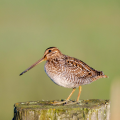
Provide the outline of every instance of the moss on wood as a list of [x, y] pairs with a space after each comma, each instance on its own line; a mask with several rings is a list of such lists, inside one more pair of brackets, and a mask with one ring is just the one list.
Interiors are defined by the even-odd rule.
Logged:
[[101, 100], [96, 99], [92, 100], [80, 100], [79, 103], [76, 104], [74, 101], [70, 101], [66, 104], [62, 105], [54, 105], [50, 104], [54, 101], [38, 101], [24, 102], [16, 103], [14, 106], [14, 120], [87, 120], [89, 117], [89, 120], [109, 120], [110, 116], [110, 105], [109, 100]]

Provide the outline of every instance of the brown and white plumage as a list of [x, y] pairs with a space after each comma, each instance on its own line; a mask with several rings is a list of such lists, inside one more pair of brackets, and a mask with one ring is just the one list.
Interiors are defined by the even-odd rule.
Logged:
[[103, 72], [102, 71], [98, 71], [88, 66], [88, 65], [81, 61], [77, 59], [64, 55], [62, 55], [62, 60], [61, 58], [51, 59], [53, 60], [48, 60], [45, 65], [45, 70], [47, 74], [52, 80], [52, 81], [61, 86], [69, 88], [73, 88], [78, 87], [82, 85], [88, 84], [100, 78], [106, 77], [107, 76], [103, 75]]
[[[107, 78], [107, 76], [103, 74], [103, 72], [102, 71], [98, 71], [89, 66], [85, 63], [82, 61], [72, 57], [62, 54], [58, 48], [54, 47], [49, 47], [51, 48], [46, 49], [44, 54], [43, 58], [42, 58], [26, 70], [19, 75], [21, 75], [29, 70], [41, 62], [46, 60], [46, 63], [44, 67], [45, 71], [49, 77], [50, 77], [52, 81], [58, 85], [69, 88], [73, 88], [74, 91], [72, 91], [72, 93], [76, 90], [74, 89], [77, 87], [79, 87], [79, 91], [82, 89], [79, 86], [87, 84], [89, 84], [94, 81], [100, 78]], [[77, 100], [79, 100], [79, 96], [80, 96], [79, 94]], [[69, 99], [72, 94], [67, 98]]]

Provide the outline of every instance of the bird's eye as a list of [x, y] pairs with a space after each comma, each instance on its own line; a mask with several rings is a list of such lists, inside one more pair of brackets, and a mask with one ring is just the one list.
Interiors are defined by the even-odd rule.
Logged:
[[49, 50], [49, 54], [51, 51], [52, 50]]

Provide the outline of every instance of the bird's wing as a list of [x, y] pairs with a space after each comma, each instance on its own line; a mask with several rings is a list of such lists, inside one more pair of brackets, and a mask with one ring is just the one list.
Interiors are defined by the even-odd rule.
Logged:
[[89, 77], [93, 77], [95, 74], [96, 70], [92, 68], [82, 61], [72, 57], [66, 56], [64, 66], [67, 72], [67, 73], [72, 74], [73, 74], [79, 78], [83, 78], [84, 76], [84, 78]]

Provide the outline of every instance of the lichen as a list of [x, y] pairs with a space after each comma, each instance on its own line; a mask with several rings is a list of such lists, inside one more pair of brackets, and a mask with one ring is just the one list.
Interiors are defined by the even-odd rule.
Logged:
[[103, 115], [105, 119], [106, 117], [107, 111], [106, 106], [110, 105], [109, 104], [109, 101], [104, 100], [100, 100], [96, 99], [98, 100], [80, 100], [80, 102], [76, 104], [75, 102], [71, 101], [70, 100], [67, 104], [61, 105], [54, 105], [50, 104], [54, 101], [36, 101], [20, 103], [17, 103], [13, 106], [15, 106], [14, 115], [14, 120], [26, 120], [26, 118], [29, 118], [29, 120], [50, 120], [65, 119], [76, 119], [76, 118], [80, 120], [89, 118], [90, 119], [99, 115]]

